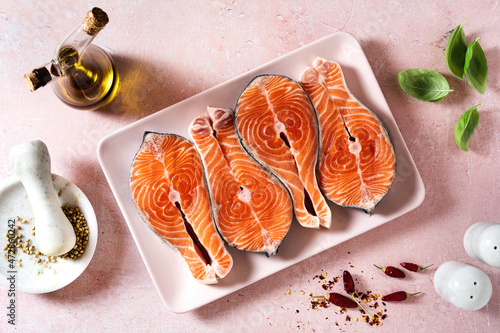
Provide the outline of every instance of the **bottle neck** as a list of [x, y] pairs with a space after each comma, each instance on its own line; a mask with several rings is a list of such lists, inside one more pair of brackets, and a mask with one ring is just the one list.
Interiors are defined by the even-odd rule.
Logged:
[[[91, 35], [84, 31], [81, 26], [77, 26], [59, 45], [54, 55], [52, 62], [56, 65], [60, 65], [62, 73], [69, 67], [70, 67], [82, 56], [97, 34]], [[69, 57], [77, 57], [73, 60], [68, 58]]]

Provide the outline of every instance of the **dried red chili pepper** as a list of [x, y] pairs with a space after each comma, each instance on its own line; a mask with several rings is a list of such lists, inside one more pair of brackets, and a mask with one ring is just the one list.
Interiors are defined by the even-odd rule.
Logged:
[[433, 264], [423, 267], [421, 267], [416, 264], [405, 262], [399, 264], [401, 265], [401, 266], [411, 271], [416, 272], [423, 270], [432, 266], [433, 266]]
[[327, 299], [334, 305], [346, 308], [357, 308], [358, 304], [352, 300], [340, 294], [336, 293], [330, 293]]
[[338, 293], [330, 293], [325, 296], [310, 296], [313, 298], [323, 298], [327, 300], [331, 303], [337, 306], [345, 308], [355, 308], [359, 305], [356, 302]]
[[373, 318], [374, 316], [370, 312], [366, 310], [360, 302], [354, 297], [355, 289], [355, 284], [351, 274], [347, 271], [345, 270], [343, 273], [344, 290], [348, 293], [349, 293], [353, 301], [359, 305], [365, 312]]
[[374, 264], [374, 266], [381, 270], [387, 275], [391, 277], [400, 278], [404, 278], [405, 276], [404, 272], [392, 266], [389, 266], [382, 268]]
[[359, 305], [370, 317], [374, 318], [374, 315], [367, 311], [359, 301], [354, 297], [355, 289], [355, 285], [352, 276], [348, 271], [344, 271], [343, 276], [344, 288], [346, 292], [350, 294], [352, 300], [340, 294], [336, 293], [331, 293], [325, 296], [310, 296], [316, 298], [325, 298], [330, 301], [334, 305], [346, 308], [355, 308]]
[[343, 277], [344, 289], [347, 293], [351, 294], [355, 292], [355, 286], [354, 281], [351, 274], [347, 271], [344, 271], [343, 273]]
[[410, 294], [404, 291], [398, 291], [382, 297], [382, 301], [403, 301], [410, 297], [422, 293], [420, 292]]

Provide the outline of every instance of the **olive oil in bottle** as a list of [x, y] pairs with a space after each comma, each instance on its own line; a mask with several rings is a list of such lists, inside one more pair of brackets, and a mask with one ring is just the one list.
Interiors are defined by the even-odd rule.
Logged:
[[75, 28], [59, 46], [52, 60], [44, 66], [40, 67], [25, 75], [25, 80], [31, 92], [50, 83], [55, 94], [62, 102], [71, 107], [83, 110], [94, 110], [110, 102], [116, 95], [118, 89], [119, 75], [112, 57], [107, 52], [91, 43], [96, 35], [108, 22], [108, 17], [105, 12], [98, 8], [93, 8], [87, 15], [82, 25]]

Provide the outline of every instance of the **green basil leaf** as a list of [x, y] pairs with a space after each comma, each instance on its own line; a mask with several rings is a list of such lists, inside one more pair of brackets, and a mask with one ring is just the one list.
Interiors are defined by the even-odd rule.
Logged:
[[458, 78], [462, 80], [464, 73], [465, 58], [467, 50], [467, 45], [465, 39], [465, 34], [462, 26], [465, 22], [455, 28], [455, 29], [449, 37], [445, 51], [445, 57], [448, 67], [452, 73]]
[[422, 69], [416, 68], [418, 69], [409, 69], [399, 72], [398, 75], [399, 84], [404, 91], [416, 98], [422, 101], [436, 102], [444, 98], [451, 91], [448, 82], [444, 76], [434, 70]]
[[456, 125], [454, 133], [456, 142], [459, 148], [464, 151], [468, 151], [468, 144], [479, 122], [479, 114], [477, 110], [478, 105], [479, 106], [483, 104], [480, 104], [473, 107], [464, 113], [459, 119]]
[[479, 38], [476, 38], [473, 42], [469, 44], [466, 54], [464, 68], [464, 72], [470, 86], [475, 89], [478, 93], [484, 94], [487, 84], [487, 76], [488, 72], [487, 61], [484, 52], [481, 47], [478, 41]]

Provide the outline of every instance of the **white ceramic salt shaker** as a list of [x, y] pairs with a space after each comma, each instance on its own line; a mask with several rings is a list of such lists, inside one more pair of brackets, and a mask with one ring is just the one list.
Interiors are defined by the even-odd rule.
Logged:
[[440, 296], [459, 308], [468, 311], [473, 311], [478, 310], [485, 306], [490, 300], [492, 293], [492, 285], [491, 281], [485, 272], [473, 266], [457, 261], [449, 261], [442, 264], [436, 271], [434, 275], [434, 286], [436, 291]]
[[34, 213], [36, 230], [35, 230], [38, 247], [43, 254], [50, 256], [60, 255], [70, 251], [76, 243], [76, 236], [73, 227], [63, 211], [58, 200], [57, 194], [53, 186], [51, 174], [50, 156], [46, 146], [41, 140], [35, 140], [20, 144], [11, 148], [9, 155], [12, 167], [24, 186]]
[[470, 257], [483, 262], [494, 267], [500, 268], [500, 224], [483, 222], [479, 222], [469, 227], [464, 236], [464, 246], [467, 253]]

